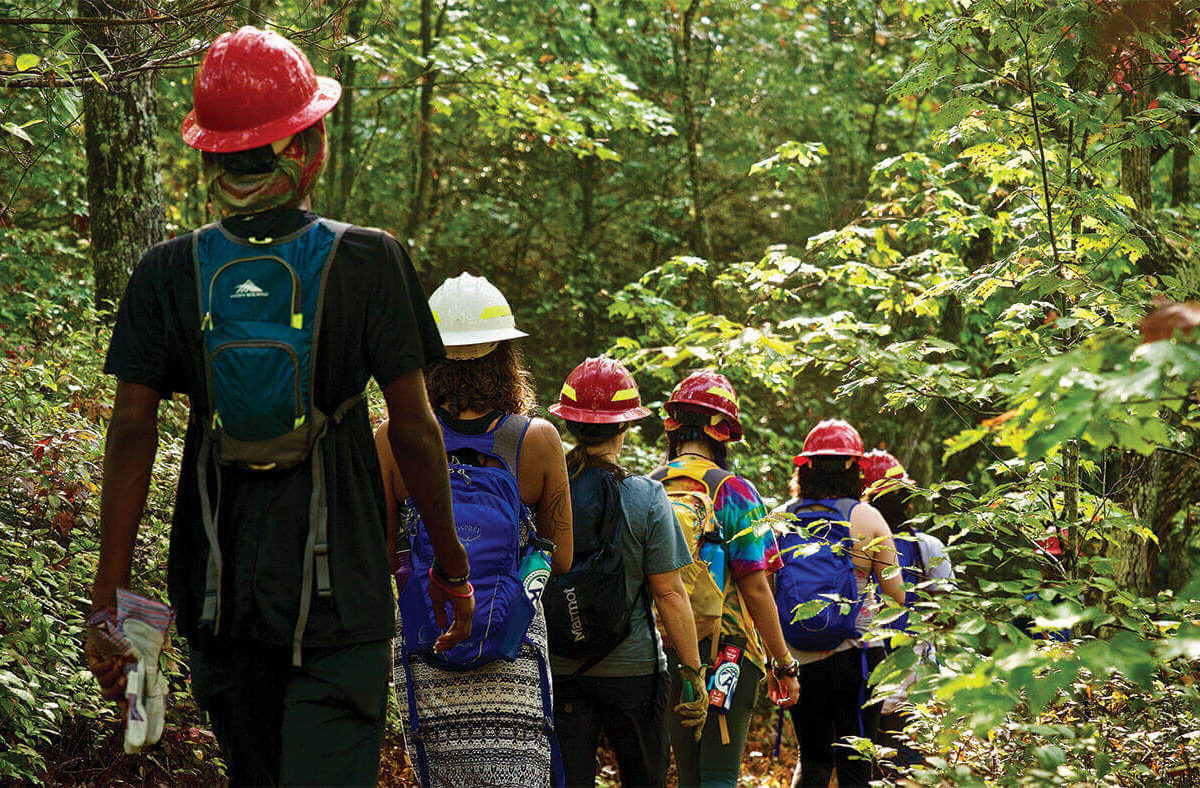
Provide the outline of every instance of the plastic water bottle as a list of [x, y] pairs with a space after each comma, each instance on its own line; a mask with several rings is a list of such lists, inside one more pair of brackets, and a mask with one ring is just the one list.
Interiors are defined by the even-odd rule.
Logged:
[[535, 536], [532, 541], [533, 548], [524, 561], [520, 569], [520, 578], [526, 595], [532, 605], [536, 606], [545, 587], [550, 577], [550, 555], [554, 548], [553, 542]]
[[715, 532], [709, 532], [702, 535], [699, 552], [699, 558], [709, 564], [709, 570], [718, 588], [724, 593], [725, 588], [726, 554], [721, 537]]

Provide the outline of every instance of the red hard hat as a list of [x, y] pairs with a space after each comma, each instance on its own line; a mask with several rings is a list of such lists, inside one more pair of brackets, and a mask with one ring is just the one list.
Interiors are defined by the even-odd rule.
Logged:
[[807, 463], [810, 458], [820, 456], [835, 456], [861, 458], [865, 455], [862, 439], [856, 429], [846, 421], [839, 419], [828, 419], [820, 422], [808, 433], [804, 443], [802, 452], [794, 458], [795, 465], [801, 466]]
[[286, 138], [314, 124], [332, 109], [341, 96], [341, 86], [335, 79], [316, 76], [310, 61], [296, 45], [276, 33], [245, 25], [235, 32], [222, 34], [210, 46], [195, 74], [193, 86], [193, 108], [182, 124], [182, 138], [189, 146], [211, 153], [226, 153], [253, 149]]
[[1062, 556], [1064, 553], [1057, 526], [1050, 525], [1046, 529], [1045, 534], [1041, 537], [1035, 539], [1036, 551], [1045, 553], [1052, 556]]
[[912, 485], [912, 481], [897, 458], [885, 450], [877, 449], [864, 455], [860, 462], [864, 489], [867, 495], [874, 497], [903, 487]]
[[674, 418], [679, 411], [689, 411], [714, 414], [713, 423], [704, 429], [715, 440], [740, 440], [743, 434], [740, 422], [736, 394], [730, 381], [722, 374], [709, 370], [702, 370], [693, 373], [678, 384], [665, 406], [669, 416], [665, 426], [669, 432], [681, 426]]
[[626, 368], [616, 360], [605, 358], [588, 358], [571, 372], [561, 390], [559, 402], [548, 407], [551, 413], [569, 421], [596, 424], [617, 423], [634, 421], [650, 415], [650, 411], [642, 406], [636, 382]]

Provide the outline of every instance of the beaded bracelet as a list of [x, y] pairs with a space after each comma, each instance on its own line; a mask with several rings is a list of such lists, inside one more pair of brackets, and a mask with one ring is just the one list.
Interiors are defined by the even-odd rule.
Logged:
[[474, 588], [468, 581], [466, 584], [469, 590], [465, 593], [457, 592], [446, 585], [438, 578], [431, 567], [429, 571], [430, 582], [450, 595], [459, 598], [470, 598], [474, 596]]

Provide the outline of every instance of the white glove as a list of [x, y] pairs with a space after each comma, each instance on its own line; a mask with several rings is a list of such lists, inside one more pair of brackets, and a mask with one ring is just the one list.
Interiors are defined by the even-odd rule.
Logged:
[[165, 687], [159, 669], [159, 658], [164, 642], [164, 635], [157, 627], [134, 618], [127, 618], [121, 626], [137, 661], [127, 675], [127, 686], [126, 693], [129, 706], [124, 747], [127, 754], [139, 753], [142, 748], [159, 742], [163, 729], [165, 714]]

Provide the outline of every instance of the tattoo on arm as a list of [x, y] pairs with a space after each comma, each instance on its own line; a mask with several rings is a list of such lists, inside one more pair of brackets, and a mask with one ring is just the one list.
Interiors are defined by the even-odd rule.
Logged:
[[564, 530], [569, 530], [572, 526], [570, 518], [566, 516], [567, 505], [566, 500], [566, 486], [560, 486], [547, 495], [543, 505], [547, 514], [547, 520], [552, 534], [556, 534]]

